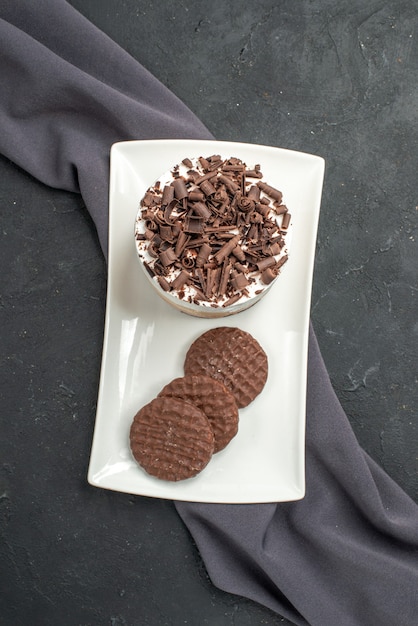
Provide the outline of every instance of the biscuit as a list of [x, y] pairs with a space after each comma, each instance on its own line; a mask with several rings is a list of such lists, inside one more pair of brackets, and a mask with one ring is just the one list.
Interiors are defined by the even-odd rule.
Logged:
[[211, 458], [214, 450], [214, 437], [212, 428], [208, 419], [203, 411], [194, 405], [182, 399], [171, 397], [157, 397], [140, 409], [133, 419], [130, 430], [130, 444], [133, 456], [136, 460], [147, 473], [160, 479], [170, 481], [178, 481], [193, 477], [204, 469]]
[[192, 343], [186, 355], [184, 365], [184, 371], [186, 375], [197, 374], [204, 374], [221, 382], [232, 392], [239, 408], [247, 406], [262, 390], [266, 382], [268, 373], [268, 362], [267, 355], [253, 336], [247, 332], [235, 327], [217, 327], [205, 332]]
[[214, 432], [215, 444], [214, 453], [224, 449], [238, 431], [238, 408], [234, 396], [221, 382], [202, 374], [190, 374], [185, 376], [174, 379], [163, 388], [158, 396], [174, 396], [192, 403], [204, 412], [208, 418]]

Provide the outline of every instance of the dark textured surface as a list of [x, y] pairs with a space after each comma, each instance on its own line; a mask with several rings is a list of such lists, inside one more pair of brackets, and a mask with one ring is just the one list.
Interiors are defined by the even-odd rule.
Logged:
[[[253, 142], [302, 150], [324, 156], [327, 166], [318, 241], [312, 305], [312, 320], [333, 384], [363, 448], [418, 502], [417, 450], [418, 356], [418, 288], [417, 83], [418, 57], [416, 1], [412, 0], [330, 2], [325, 0], [238, 2], [171, 1], [155, 3], [132, 0], [72, 0], [72, 4], [119, 43], [170, 88], [200, 117], [217, 138]], [[211, 586], [197, 553], [171, 503], [93, 489], [86, 482], [100, 366], [105, 301], [106, 269], [93, 228], [79, 197], [46, 188], [4, 159], [0, 160], [1, 246], [1, 437], [0, 444], [1, 596], [0, 625], [84, 625], [272, 625], [290, 623], [250, 602], [221, 592]]]

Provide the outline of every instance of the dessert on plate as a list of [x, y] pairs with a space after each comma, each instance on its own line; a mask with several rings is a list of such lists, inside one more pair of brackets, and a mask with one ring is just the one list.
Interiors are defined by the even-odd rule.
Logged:
[[138, 256], [148, 278], [161, 297], [181, 311], [200, 317], [224, 317], [244, 310], [256, 303], [272, 287], [288, 257], [291, 215], [284, 203], [281, 191], [264, 180], [260, 165], [249, 166], [237, 157], [223, 158], [218, 154], [207, 157], [186, 158], [160, 177], [146, 192], [141, 200], [135, 223], [135, 242]]

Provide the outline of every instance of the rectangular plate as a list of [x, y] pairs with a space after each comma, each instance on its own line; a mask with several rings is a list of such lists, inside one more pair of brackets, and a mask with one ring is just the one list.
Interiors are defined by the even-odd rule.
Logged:
[[[309, 313], [317, 230], [325, 165], [322, 157], [273, 147], [229, 142], [185, 140], [151, 140], [116, 143], [111, 148], [108, 286], [103, 358], [95, 428], [88, 477], [90, 485], [140, 495], [177, 500], [224, 503], [254, 503], [298, 500], [305, 494], [305, 409]], [[250, 167], [260, 163], [265, 181], [283, 192], [284, 201], [292, 215], [293, 228], [289, 259], [277, 281], [266, 296], [253, 307], [234, 316], [211, 320], [192, 317], [176, 310], [161, 299], [148, 282], [137, 258], [134, 242], [134, 222], [142, 196], [161, 174], [186, 157], [208, 156], [239, 157]], [[206, 468], [194, 478], [174, 483], [159, 480], [146, 474], [132, 457], [129, 445], [129, 430], [134, 414], [145, 404], [154, 398], [166, 383], [183, 374], [184, 357], [191, 342], [208, 329], [223, 325], [238, 327], [252, 334], [266, 351], [269, 362], [269, 376], [263, 391], [249, 406], [240, 411], [239, 432], [226, 448], [213, 456]]]

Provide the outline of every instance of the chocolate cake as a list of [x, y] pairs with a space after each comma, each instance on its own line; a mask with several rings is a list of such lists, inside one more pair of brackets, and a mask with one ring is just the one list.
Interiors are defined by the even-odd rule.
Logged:
[[219, 154], [207, 157], [187, 158], [167, 172], [148, 189], [141, 201], [135, 225], [135, 238], [138, 255], [149, 277], [162, 297], [185, 312], [205, 317], [223, 316], [243, 310], [258, 301], [276, 279], [288, 258], [288, 234], [291, 224], [291, 215], [283, 201], [282, 192], [265, 181], [259, 164], [249, 168], [241, 159], [234, 157], [223, 159]]

